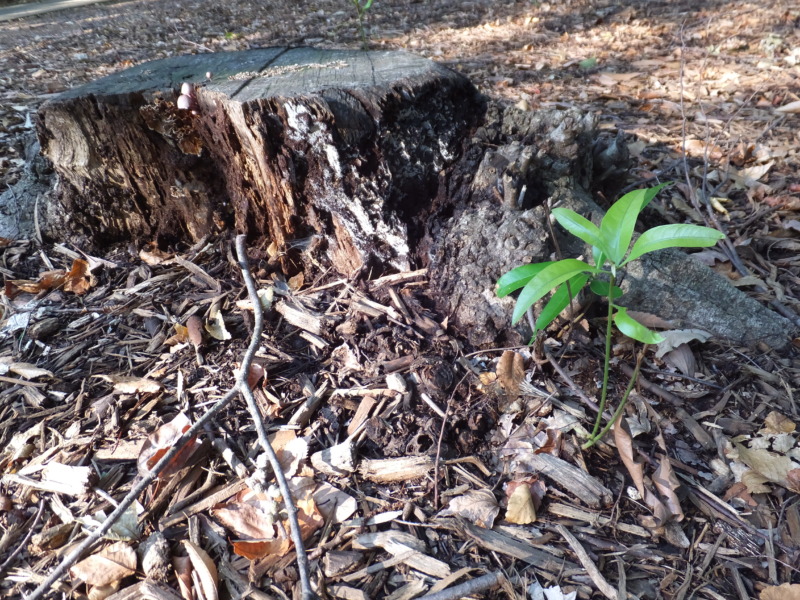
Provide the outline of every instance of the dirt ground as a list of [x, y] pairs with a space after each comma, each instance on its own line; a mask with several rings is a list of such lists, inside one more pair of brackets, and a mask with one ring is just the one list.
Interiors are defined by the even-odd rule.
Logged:
[[[514, 357], [499, 350], [468, 348], [442, 316], [426, 310], [424, 273], [371, 285], [322, 273], [313, 281], [284, 280], [264, 266], [265, 248], [251, 253], [257, 284], [276, 296], [256, 362], [265, 372], [251, 372], [260, 409], [271, 417], [284, 462], [290, 459], [318, 592], [325, 597], [412, 598], [488, 574], [498, 576], [478, 597], [542, 598], [537, 582], [554, 598], [728, 599], [800, 597], [800, 447], [797, 439], [800, 339], [781, 352], [758, 344], [748, 349], [694, 339], [665, 355], [646, 354], [642, 379], [626, 416], [627, 432], [585, 453], [578, 448], [592, 417], [581, 404], [581, 394], [597, 395], [604, 324], [596, 314], [548, 334], [543, 349], [517, 349], [524, 371], [513, 394], [502, 386]], [[376, 0], [365, 16], [371, 48], [414, 51], [467, 75], [485, 95], [528, 109], [574, 107], [597, 114], [601, 137], [623, 131], [633, 164], [614, 187], [642, 187], [657, 179], [677, 182], [657, 204], [664, 222], [716, 222], [732, 240], [737, 256], [707, 250], [700, 258], [753, 297], [800, 323], [800, 11], [795, 2], [647, 1], [502, 2]], [[7, 284], [0, 321], [0, 528], [0, 591], [10, 599], [29, 592], [135, 483], [144, 441], [163, 429], [181, 413], [194, 420], [229, 388], [253, 327], [242, 281], [228, 240], [210, 240], [207, 245], [163, 254], [147, 248], [114, 248], [89, 262], [96, 272], [67, 274], [68, 288], [14, 295]], [[83, 7], [0, 24], [0, 194], [24, 177], [26, 141], [36, 107], [59, 92], [145, 61], [181, 54], [292, 44], [354, 49], [361, 45], [354, 8], [349, 2], [139, 1]], [[225, 408], [207, 430], [197, 453], [143, 495], [138, 534], [118, 537], [129, 553], [156, 529], [165, 533], [171, 553], [211, 558], [223, 597], [286, 598], [299, 579], [285, 533], [247, 545], [231, 512], [262, 509], [265, 499], [239, 483], [256, 468], [255, 432], [242, 402]], [[2, 239], [0, 268], [5, 280], [37, 279], [43, 272], [74, 267], [82, 249], [65, 244]], [[145, 578], [134, 556], [131, 570], [100, 584], [85, 562], [49, 596], [99, 594], [104, 584], [126, 589]], [[352, 438], [361, 464], [355, 473], [333, 472], [306, 458]], [[637, 350], [622, 338], [615, 340], [614, 390], [623, 391]], [[80, 494], [65, 492], [41, 473], [45, 463], [65, 464]], [[290, 300], [325, 326], [310, 331], [280, 309]], [[401, 481], [379, 473], [401, 467], [364, 463], [388, 458], [417, 460]], [[213, 331], [198, 344], [187, 328], [193, 315]], [[323, 493], [337, 494], [335, 504], [354, 508], [344, 517], [324, 507]], [[285, 530], [283, 513], [270, 513], [270, 527]], [[524, 494], [536, 520], [518, 515]], [[713, 200], [709, 209], [696, 203], [698, 189]], [[160, 580], [179, 590], [172, 570]], [[211, 570], [194, 562], [200, 579]]]

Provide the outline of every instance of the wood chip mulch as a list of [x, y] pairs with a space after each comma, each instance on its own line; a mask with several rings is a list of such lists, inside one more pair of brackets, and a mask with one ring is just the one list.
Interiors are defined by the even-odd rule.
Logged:
[[[623, 427], [587, 453], [579, 449], [593, 418], [580, 395], [595, 396], [600, 376], [603, 321], [589, 317], [549, 332], [537, 347], [517, 349], [474, 349], [429, 307], [427, 272], [415, 271], [366, 282], [308, 270], [305, 278], [284, 278], [267, 248], [252, 247], [249, 257], [267, 324], [247, 377], [293, 493], [318, 595], [331, 598], [544, 598], [634, 598], [781, 599], [800, 597], [800, 466], [797, 345], [782, 352], [693, 341], [660, 356], [649, 352]], [[800, 312], [798, 115], [789, 107], [800, 99], [800, 13], [793, 3], [708, 2], [701, 11], [687, 2], [563, 3], [456, 1], [429, 3], [377, 0], [367, 18], [374, 46], [410, 49], [467, 73], [486, 93], [530, 107], [570, 105], [597, 112], [608, 136], [624, 129], [634, 165], [623, 184], [638, 187], [655, 175], [681, 182], [663, 211], [665, 220], [704, 222], [692, 204], [693, 188], [706, 186], [741, 258], [741, 266], [710, 252], [703, 259], [756, 297], [795, 316]], [[232, 387], [253, 327], [253, 310], [229, 238], [174, 249], [116, 248], [93, 255], [71, 245], [5, 239], [0, 250], [0, 268], [5, 282], [0, 318], [0, 594], [13, 599], [29, 593], [94, 529], [181, 434]], [[239, 398], [222, 410], [68, 575], [46, 593], [49, 598], [293, 597], [299, 586], [283, 501], [261, 456], [253, 421]], [[358, 47], [355, 20], [348, 3], [323, 1], [304, 11], [289, 3], [211, 3], [134, 1], [100, 5], [0, 25], [0, 183], [4, 192], [25, 175], [24, 144], [32, 110], [53, 93], [136, 63], [178, 53], [290, 43]], [[612, 399], [624, 390], [636, 349], [622, 338], [616, 340]]]

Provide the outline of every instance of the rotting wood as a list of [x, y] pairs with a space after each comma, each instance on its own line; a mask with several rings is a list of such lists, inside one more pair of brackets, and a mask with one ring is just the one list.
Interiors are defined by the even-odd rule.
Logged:
[[434, 577], [441, 578], [448, 576], [451, 572], [449, 565], [428, 555], [425, 544], [417, 538], [407, 533], [394, 530], [361, 534], [354, 539], [353, 547], [364, 549], [382, 548], [394, 556], [404, 556], [403, 562], [409, 567]]
[[579, 569], [578, 565], [557, 557], [544, 550], [539, 549], [517, 538], [472, 524], [461, 519], [450, 525], [485, 549], [498, 552], [525, 562], [552, 575], [556, 575], [564, 570], [570, 570]]
[[622, 522], [614, 521], [610, 518], [600, 514], [591, 512], [572, 506], [559, 503], [553, 503], [548, 506], [548, 513], [569, 519], [583, 521], [595, 528], [609, 526], [617, 530], [633, 535], [644, 538], [648, 538], [652, 537], [652, 532], [643, 527]]
[[377, 483], [384, 483], [415, 480], [425, 476], [434, 468], [434, 459], [429, 456], [411, 456], [406, 457], [383, 459], [363, 459], [359, 465], [359, 472], [364, 478]]
[[525, 468], [529, 472], [538, 473], [550, 479], [557, 485], [573, 494], [585, 504], [593, 508], [598, 508], [609, 505], [613, 498], [611, 491], [600, 483], [598, 479], [568, 462], [550, 454], [544, 453], [531, 453], [523, 455], [517, 455], [514, 460]]
[[[420, 224], [438, 192], [440, 172], [458, 157], [463, 139], [484, 102], [467, 78], [428, 59], [401, 52], [368, 52], [283, 47], [174, 57], [140, 65], [63, 93], [43, 106], [37, 116], [42, 148], [65, 184], [60, 202], [74, 224], [51, 222], [48, 229], [51, 235], [79, 232], [96, 242], [200, 240], [209, 233], [230, 227], [272, 241], [281, 264], [296, 272], [303, 249], [322, 247], [329, 263], [341, 273], [352, 274], [370, 266], [409, 271], [414, 237], [421, 234]], [[178, 109], [175, 103], [183, 83], [190, 84], [195, 106], [190, 110]]]

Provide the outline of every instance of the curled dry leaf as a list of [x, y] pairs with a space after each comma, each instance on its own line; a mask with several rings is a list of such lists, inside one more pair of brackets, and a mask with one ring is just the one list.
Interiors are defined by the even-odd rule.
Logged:
[[190, 560], [193, 571], [197, 573], [202, 593], [197, 595], [207, 600], [218, 600], [218, 575], [216, 567], [209, 555], [199, 546], [188, 540], [183, 540], [183, 546]]
[[226, 328], [223, 317], [220, 311], [215, 308], [210, 313], [208, 321], [205, 325], [205, 329], [208, 334], [215, 339], [222, 341], [225, 341], [231, 339], [231, 335]]
[[94, 285], [95, 280], [90, 271], [89, 263], [82, 259], [75, 259], [71, 268], [65, 279], [64, 286], [64, 291], [74, 293], [78, 295], [84, 294], [87, 291]]
[[451, 515], [461, 517], [477, 525], [488, 529], [492, 528], [495, 520], [499, 514], [500, 508], [492, 492], [486, 489], [472, 490], [460, 496], [457, 496], [451, 499], [447, 508], [439, 513], [444, 516]]
[[645, 484], [643, 464], [634, 459], [633, 439], [626, 429], [627, 426], [621, 414], [613, 428], [614, 440], [622, 461], [632, 478], [640, 496], [652, 512], [654, 516], [644, 519], [646, 526], [653, 527], [660, 526], [670, 519], [671, 514], [669, 510], [653, 491], [648, 488]]
[[520, 392], [520, 384], [525, 375], [524, 360], [521, 354], [513, 351], [505, 351], [499, 361], [496, 370], [497, 379], [507, 394], [514, 397], [518, 396]]
[[165, 340], [164, 344], [171, 346], [174, 346], [187, 343], [189, 340], [189, 334], [187, 326], [175, 323], [174, 326], [175, 334]]
[[[144, 474], [150, 471], [161, 458], [165, 454], [170, 450], [191, 426], [191, 422], [185, 414], [179, 413], [172, 421], [163, 425], [149, 435], [143, 446], [138, 459], [137, 464], [140, 473]], [[175, 473], [185, 467], [189, 460], [199, 449], [202, 444], [194, 437], [173, 458], [164, 470], [160, 473], [159, 477], [163, 478]]]
[[186, 322], [186, 336], [196, 349], [197, 348], [201, 347], [203, 343], [203, 327], [202, 320], [195, 315], [191, 315]]
[[672, 515], [674, 520], [679, 522], [683, 520], [684, 516], [679, 500], [675, 492], [681, 486], [672, 468], [668, 456], [662, 455], [659, 460], [659, 465], [653, 475], [653, 482], [661, 495], [665, 499], [666, 505]]
[[172, 562], [176, 575], [181, 596], [186, 600], [194, 600], [194, 596], [192, 592], [192, 579], [191, 574], [192, 570], [190, 557], [186, 556], [174, 556]]
[[93, 586], [103, 586], [110, 585], [124, 578], [134, 574], [136, 570], [137, 560], [136, 554], [131, 546], [123, 542], [116, 542], [104, 548], [98, 553], [87, 558], [74, 565], [70, 570], [71, 576]]

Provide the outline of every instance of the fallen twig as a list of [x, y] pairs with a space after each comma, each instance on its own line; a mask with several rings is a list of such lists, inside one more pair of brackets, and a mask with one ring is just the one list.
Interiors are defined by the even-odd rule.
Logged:
[[494, 588], [501, 584], [503, 577], [502, 573], [494, 572], [435, 593], [422, 596], [417, 600], [455, 600], [490, 589]]
[[[39, 600], [59, 578], [63, 576], [90, 548], [100, 541], [117, 521], [190, 440], [200, 433], [203, 427], [239, 393], [241, 388], [246, 387], [246, 377], [241, 373], [247, 373], [258, 348], [261, 329], [254, 327], [249, 345], [242, 359], [240, 372], [234, 385], [221, 399], [204, 413], [176, 442], [172, 447], [156, 464], [131, 490], [120, 502], [118, 507], [80, 544], [71, 552], [63, 558], [61, 562], [50, 574], [30, 595], [26, 596], [26, 600]], [[239, 263], [254, 306], [260, 307], [260, 301], [255, 291], [255, 286], [247, 262], [243, 236], [238, 236], [236, 242]], [[302, 543], [297, 547], [298, 561], [298, 569], [301, 574], [301, 586], [303, 586], [303, 599], [308, 600], [315, 597], [308, 586], [307, 565], [300, 557], [305, 558]], [[293, 524], [290, 520], [293, 535], [296, 523], [296, 516]], [[304, 566], [306, 570], [305, 582], [302, 577]], [[285, 495], [288, 509], [290, 496]], [[261, 319], [260, 311], [255, 311]]]
[[591, 579], [601, 593], [610, 600], [618, 600], [617, 590], [605, 579], [580, 543], [564, 526], [559, 524], [556, 528], [560, 535], [566, 540]]
[[35, 530], [43, 513], [44, 507], [44, 500], [42, 499], [39, 503], [38, 509], [33, 521], [24, 537], [17, 546], [14, 551], [10, 553], [4, 562], [0, 566], [0, 575], [4, 574], [8, 568], [12, 565], [14, 560], [27, 545]]
[[[244, 361], [238, 373], [235, 387], [241, 392], [245, 399], [261, 445], [270, 463], [283, 498], [290, 526], [290, 534], [296, 550], [298, 571], [301, 587], [301, 596], [303, 600], [312, 600], [316, 597], [311, 588], [309, 574], [310, 570], [297, 516], [297, 510], [278, 458], [267, 437], [266, 429], [251, 388], [247, 383], [250, 361]], [[236, 239], [237, 257], [254, 310], [254, 321], [251, 344], [245, 357], [253, 358], [263, 329], [263, 318], [262, 309], [256, 286], [248, 265], [245, 244], [245, 235], [238, 235]]]

